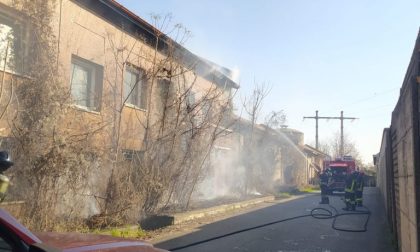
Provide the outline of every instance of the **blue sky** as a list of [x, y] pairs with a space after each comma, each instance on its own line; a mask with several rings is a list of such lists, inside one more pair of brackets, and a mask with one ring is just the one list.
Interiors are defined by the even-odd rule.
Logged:
[[[320, 116], [339, 116], [342, 109], [345, 116], [358, 117], [356, 121], [345, 121], [345, 131], [356, 144], [365, 162], [371, 162], [373, 154], [379, 151], [383, 128], [389, 126], [392, 112], [398, 98], [398, 93], [408, 65], [420, 24], [420, 1], [362, 0], [343, 1], [335, 0], [267, 0], [261, 1], [229, 0], [117, 0], [122, 4], [149, 22], [151, 13], [163, 15], [172, 13], [174, 23], [181, 23], [191, 31], [193, 35], [185, 45], [191, 51], [220, 65], [240, 71], [240, 90], [239, 95], [243, 96], [249, 93], [255, 80], [269, 83], [272, 87], [270, 95], [266, 98], [263, 109], [263, 114], [283, 109], [287, 115], [289, 127], [297, 129], [305, 133], [305, 143], [314, 144], [315, 134], [315, 120], [302, 120], [302, 116], [313, 116], [318, 109]], [[322, 120], [319, 124], [320, 141], [328, 141], [340, 128], [340, 120], [326, 121]]]

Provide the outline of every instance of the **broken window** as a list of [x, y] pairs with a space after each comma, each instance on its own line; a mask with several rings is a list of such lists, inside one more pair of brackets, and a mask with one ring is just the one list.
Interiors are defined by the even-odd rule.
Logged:
[[125, 103], [142, 109], [146, 109], [146, 103], [147, 91], [146, 89], [147, 87], [145, 79], [144, 71], [139, 68], [134, 67], [130, 65], [126, 65], [124, 77], [124, 97]]
[[72, 56], [71, 75], [71, 91], [72, 97], [76, 105], [91, 111], [100, 111], [100, 107], [102, 88], [102, 81], [103, 71], [102, 67], [89, 61], [80, 58], [76, 56]]

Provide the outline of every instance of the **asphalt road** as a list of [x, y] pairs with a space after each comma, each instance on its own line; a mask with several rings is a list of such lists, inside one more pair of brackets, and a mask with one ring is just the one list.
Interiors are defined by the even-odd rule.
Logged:
[[[201, 244], [178, 250], [183, 252], [200, 251], [215, 251], [219, 252], [226, 251], [299, 252], [326, 252], [369, 251], [394, 252], [395, 250], [392, 245], [392, 239], [387, 227], [385, 215], [379, 196], [378, 188], [365, 188], [364, 197], [364, 203], [371, 213], [366, 232], [345, 232], [332, 229], [332, 219], [321, 220], [310, 217], [306, 217], [287, 221], [237, 234]], [[328, 206], [318, 204], [320, 199], [319, 193], [291, 201], [274, 205], [268, 207], [232, 217], [225, 220], [202, 226], [198, 231], [154, 245], [158, 247], [168, 249], [175, 248], [213, 237], [267, 223], [296, 216], [309, 214], [312, 209], [319, 206], [328, 207]], [[337, 228], [352, 229], [362, 229], [368, 215], [339, 216], [335, 224]], [[344, 202], [339, 198], [343, 195], [330, 196], [330, 204], [343, 213]]]

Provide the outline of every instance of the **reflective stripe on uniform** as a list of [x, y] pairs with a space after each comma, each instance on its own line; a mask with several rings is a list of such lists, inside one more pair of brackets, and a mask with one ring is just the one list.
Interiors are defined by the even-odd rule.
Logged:
[[346, 187], [345, 190], [345, 192], [353, 193], [354, 191], [355, 182], [356, 181], [352, 180], [352, 183], [350, 188]]

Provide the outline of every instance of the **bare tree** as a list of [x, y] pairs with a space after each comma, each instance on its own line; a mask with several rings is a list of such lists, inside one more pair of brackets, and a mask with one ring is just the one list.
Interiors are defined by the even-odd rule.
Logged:
[[286, 115], [283, 109], [278, 111], [272, 111], [265, 117], [265, 121], [264, 124], [271, 128], [276, 129], [280, 128], [280, 127], [286, 123], [287, 119]]
[[[340, 149], [341, 137], [339, 132], [336, 132], [333, 137], [325, 142], [320, 144], [320, 150], [334, 158], [335, 157], [339, 157], [340, 155]], [[358, 164], [362, 164], [360, 154], [355, 143], [350, 137], [348, 134], [344, 134], [344, 155], [348, 155], [353, 157], [357, 162]]]
[[[206, 88], [198, 85], [199, 76], [194, 73], [198, 62], [188, 63], [189, 54], [180, 45], [188, 35], [189, 31], [177, 23], [169, 32], [181, 41], [177, 43], [168, 39], [168, 35], [155, 30], [156, 39], [152, 50], [143, 47], [141, 35], [134, 42], [123, 35], [119, 38], [112, 34], [107, 35], [115, 61], [115, 75], [123, 77], [128, 61], [138, 63], [144, 70], [143, 78], [132, 87], [127, 96], [117, 86], [113, 86], [110, 101], [117, 101], [107, 106], [113, 107], [116, 102], [122, 109], [114, 110], [113, 137], [114, 155], [112, 173], [108, 186], [103, 214], [118, 219], [138, 218], [140, 213], [151, 214], [171, 203], [176, 203], [188, 208], [195, 188], [203, 177], [209, 164], [208, 159], [214, 143], [217, 139], [227, 134], [227, 117], [231, 111], [232, 95], [214, 81], [210, 81]], [[147, 85], [146, 94], [143, 98], [146, 102], [145, 110], [135, 110], [137, 127], [141, 129], [141, 134], [123, 131], [124, 123], [122, 113], [129, 97], [138, 85]], [[124, 155], [123, 150], [127, 140], [134, 139], [142, 143], [139, 149], [132, 152], [129, 161]], [[116, 85], [113, 80], [106, 80], [107, 85]], [[160, 17], [154, 16], [155, 23], [160, 22]], [[170, 17], [165, 17], [162, 22], [170, 22]], [[166, 23], [155, 27], [170, 27]]]
[[270, 86], [264, 82], [258, 84], [255, 80], [253, 89], [250, 95], [243, 98], [242, 103], [245, 113], [253, 125], [255, 125], [261, 115], [261, 111], [263, 104], [264, 99], [267, 97], [271, 90]]
[[247, 117], [249, 118], [250, 122], [250, 134], [247, 139], [248, 141], [244, 146], [244, 164], [246, 168], [247, 178], [245, 185], [245, 193], [247, 193], [255, 187], [255, 183], [253, 180], [254, 174], [254, 170], [257, 165], [256, 157], [257, 153], [254, 147], [254, 130], [257, 122], [260, 116], [264, 100], [270, 92], [271, 87], [264, 83], [258, 83], [254, 81], [254, 87], [250, 95], [244, 98], [242, 101], [243, 108]]

